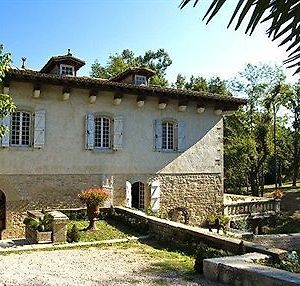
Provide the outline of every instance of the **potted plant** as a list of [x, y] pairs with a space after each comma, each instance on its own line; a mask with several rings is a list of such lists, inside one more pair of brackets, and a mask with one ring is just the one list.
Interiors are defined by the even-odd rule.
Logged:
[[52, 228], [51, 224], [53, 219], [50, 215], [46, 213], [43, 217], [27, 217], [24, 219], [25, 229], [25, 235], [28, 240], [33, 243], [40, 243], [51, 242], [52, 240]]
[[100, 206], [103, 206], [104, 202], [108, 199], [109, 195], [109, 193], [105, 188], [99, 187], [93, 187], [95, 188], [90, 188], [81, 192], [78, 196], [81, 201], [86, 204], [87, 208], [87, 215], [89, 220], [89, 224], [86, 230], [90, 231], [96, 229], [95, 224], [95, 222], [99, 214], [99, 210]]

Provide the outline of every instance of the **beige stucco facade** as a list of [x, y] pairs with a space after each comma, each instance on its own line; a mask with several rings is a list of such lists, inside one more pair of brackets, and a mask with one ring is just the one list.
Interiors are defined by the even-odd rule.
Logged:
[[[193, 224], [202, 224], [208, 212], [217, 212], [221, 210], [223, 189], [223, 116], [214, 114], [214, 105], [206, 106], [202, 114], [197, 113], [197, 103], [192, 101], [188, 103], [187, 110], [183, 112], [178, 112], [178, 100], [169, 100], [165, 110], [158, 110], [158, 97], [147, 97], [143, 107], [137, 107], [137, 96], [132, 94], [123, 94], [122, 103], [116, 107], [113, 103], [114, 92], [100, 91], [94, 104], [89, 103], [89, 89], [72, 88], [69, 99], [64, 101], [62, 97], [62, 87], [57, 85], [42, 84], [40, 98], [32, 98], [33, 83], [11, 82], [9, 87], [9, 92], [19, 110], [25, 110], [33, 113], [39, 110], [45, 110], [45, 145], [40, 149], [29, 147], [9, 147], [0, 149], [0, 190], [5, 193], [7, 202], [6, 209], [6, 229], [3, 233], [3, 237], [23, 235], [22, 220], [27, 209], [38, 208], [64, 208], [80, 206], [77, 195], [80, 190], [95, 185], [106, 186], [111, 192], [111, 200], [106, 204], [125, 205], [125, 181], [133, 182], [141, 181], [146, 185], [145, 201], [146, 208], [150, 201], [149, 184], [155, 180], [161, 181], [161, 212], [168, 213], [173, 207], [185, 207], [189, 210]], [[87, 112], [106, 115], [112, 117], [123, 116], [123, 139], [122, 148], [118, 150], [89, 150], [85, 149], [86, 117]], [[185, 141], [186, 147], [183, 152], [157, 152], [154, 148], [154, 131], [153, 122], [160, 119], [170, 119], [185, 122]]]

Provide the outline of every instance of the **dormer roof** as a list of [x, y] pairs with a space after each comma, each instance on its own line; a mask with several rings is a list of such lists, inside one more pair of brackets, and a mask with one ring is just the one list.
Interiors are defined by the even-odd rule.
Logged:
[[53, 69], [54, 71], [57, 65], [58, 66], [61, 64], [72, 66], [73, 66], [75, 71], [79, 70], [81, 67], [85, 65], [85, 62], [82, 60], [73, 56], [68, 49], [68, 53], [65, 55], [51, 57], [48, 61], [40, 71], [42, 73], [53, 73]]
[[115, 82], [121, 82], [125, 81], [128, 77], [136, 75], [144, 76], [148, 79], [156, 74], [156, 72], [148, 68], [142, 67], [130, 67], [123, 72], [115, 76], [108, 80]]

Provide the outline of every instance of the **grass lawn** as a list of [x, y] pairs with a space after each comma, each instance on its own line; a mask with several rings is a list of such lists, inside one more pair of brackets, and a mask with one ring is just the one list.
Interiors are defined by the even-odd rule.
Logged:
[[140, 232], [122, 223], [112, 220], [100, 220], [96, 222], [96, 226], [97, 230], [91, 231], [85, 231], [89, 223], [87, 220], [70, 220], [68, 224], [68, 229], [72, 228], [73, 224], [77, 226], [80, 231], [80, 241], [87, 242], [104, 240], [124, 238], [131, 236], [145, 235], [145, 233]]

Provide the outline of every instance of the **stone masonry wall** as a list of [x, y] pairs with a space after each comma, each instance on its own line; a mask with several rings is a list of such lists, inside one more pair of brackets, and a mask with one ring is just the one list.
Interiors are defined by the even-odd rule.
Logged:
[[2, 234], [2, 238], [11, 237], [24, 237], [24, 226], [23, 221], [26, 215], [27, 210], [38, 209], [54, 209], [80, 207], [84, 205], [77, 199], [77, 194], [82, 190], [92, 186], [97, 186], [101, 185], [101, 176], [97, 175], [0, 175], [0, 189], [6, 194], [6, 230]]
[[173, 209], [179, 207], [183, 207], [188, 211], [190, 218], [190, 223], [194, 225], [201, 225], [205, 222], [208, 215], [222, 211], [223, 196], [221, 175], [217, 174], [146, 174], [136, 175], [128, 174], [112, 175], [94, 174], [92, 175], [82, 174], [80, 175], [0, 175], [0, 189], [5, 193], [7, 202], [6, 207], [6, 230], [2, 232], [2, 238], [9, 237], [20, 237], [24, 236], [24, 226], [23, 221], [26, 215], [27, 210], [38, 209], [57, 209], [83, 207], [82, 203], [77, 199], [77, 194], [82, 190], [92, 186], [103, 186], [109, 189], [112, 194], [110, 200], [106, 201], [106, 206], [115, 205], [124, 205], [126, 193], [125, 184], [126, 180], [132, 183], [139, 181], [145, 183], [145, 210], [149, 206], [150, 200], [150, 183], [155, 180], [160, 180], [161, 189], [160, 214], [164, 217], [168, 217], [169, 212]]
[[203, 225], [206, 221], [208, 215], [222, 212], [223, 202], [223, 184], [221, 175], [217, 174], [188, 174], [172, 175], [163, 174], [154, 178], [161, 182], [161, 213], [168, 213], [175, 207], [181, 207], [186, 208], [189, 213], [190, 219], [190, 223], [193, 225]]

